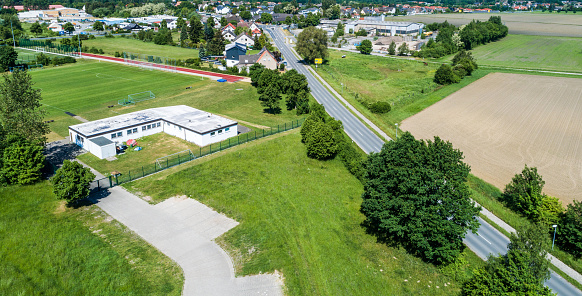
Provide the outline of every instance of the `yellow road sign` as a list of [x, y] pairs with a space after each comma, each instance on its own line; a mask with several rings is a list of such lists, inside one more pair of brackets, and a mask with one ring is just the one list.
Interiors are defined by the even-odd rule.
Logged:
[[322, 58], [316, 58], [315, 61], [316, 64], [322, 64]]

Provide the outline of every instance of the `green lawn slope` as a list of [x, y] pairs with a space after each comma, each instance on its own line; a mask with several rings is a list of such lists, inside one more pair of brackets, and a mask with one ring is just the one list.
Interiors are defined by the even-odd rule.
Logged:
[[63, 203], [55, 199], [50, 185], [47, 181], [31, 186], [12, 186], [0, 189], [0, 295], [181, 295], [183, 283], [182, 271], [178, 265], [120, 224], [106, 215], [95, 206], [83, 206], [77, 209], [66, 208]]
[[258, 144], [254, 144], [214, 157], [182, 170], [170, 170], [127, 184], [130, 189], [158, 200], [183, 193], [237, 220], [242, 223], [218, 239], [233, 258], [237, 275], [245, 275], [279, 270], [285, 279], [286, 290], [289, 295], [451, 295], [459, 292], [459, 282], [454, 280], [462, 278], [483, 261], [467, 250], [463, 254], [464, 262], [445, 275], [440, 269], [409, 255], [402, 249], [388, 247], [378, 242], [360, 225], [365, 218], [359, 211], [363, 189], [362, 184], [348, 172], [339, 160], [317, 161], [306, 157], [306, 152], [298, 131], [294, 130], [277, 138]]

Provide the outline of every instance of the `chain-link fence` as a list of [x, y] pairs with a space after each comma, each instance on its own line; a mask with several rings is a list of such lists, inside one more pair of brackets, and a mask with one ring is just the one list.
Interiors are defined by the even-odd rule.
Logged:
[[133, 168], [125, 172], [120, 172], [102, 179], [93, 181], [90, 185], [92, 190], [98, 191], [124, 183], [132, 181], [187, 162], [242, 144], [299, 127], [300, 127], [306, 119], [303, 118], [266, 129], [255, 130], [242, 134], [236, 136], [223, 141], [206, 146], [198, 149], [191, 150], [187, 153], [178, 153], [152, 163], [141, 165]]

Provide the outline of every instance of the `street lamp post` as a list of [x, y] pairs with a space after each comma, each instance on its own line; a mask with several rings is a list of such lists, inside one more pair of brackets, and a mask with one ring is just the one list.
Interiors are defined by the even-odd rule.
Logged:
[[398, 136], [398, 123], [395, 123], [396, 129], [396, 139]]
[[554, 233], [552, 245], [552, 250], [554, 249], [555, 237], [556, 236], [557, 224], [555, 224], [551, 226], [554, 228]]

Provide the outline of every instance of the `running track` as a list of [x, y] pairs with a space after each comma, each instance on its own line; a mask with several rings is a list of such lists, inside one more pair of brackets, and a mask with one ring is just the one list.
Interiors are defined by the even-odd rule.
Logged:
[[[185, 74], [203, 76], [209, 77], [215, 79], [225, 79], [229, 82], [234, 82], [247, 78], [245, 77], [225, 74], [205, 71], [187, 68], [180, 67], [176, 67], [176, 72]], [[132, 63], [126, 62], [123, 58], [119, 58], [93, 54], [83, 53], [81, 57], [86, 57], [108, 61], [119, 63], [127, 64], [131, 65]], [[153, 63], [148, 63], [148, 66], [152, 68], [157, 68], [160, 70], [167, 70], [164, 65], [160, 65]], [[136, 66], [139, 65], [136, 61]]]

